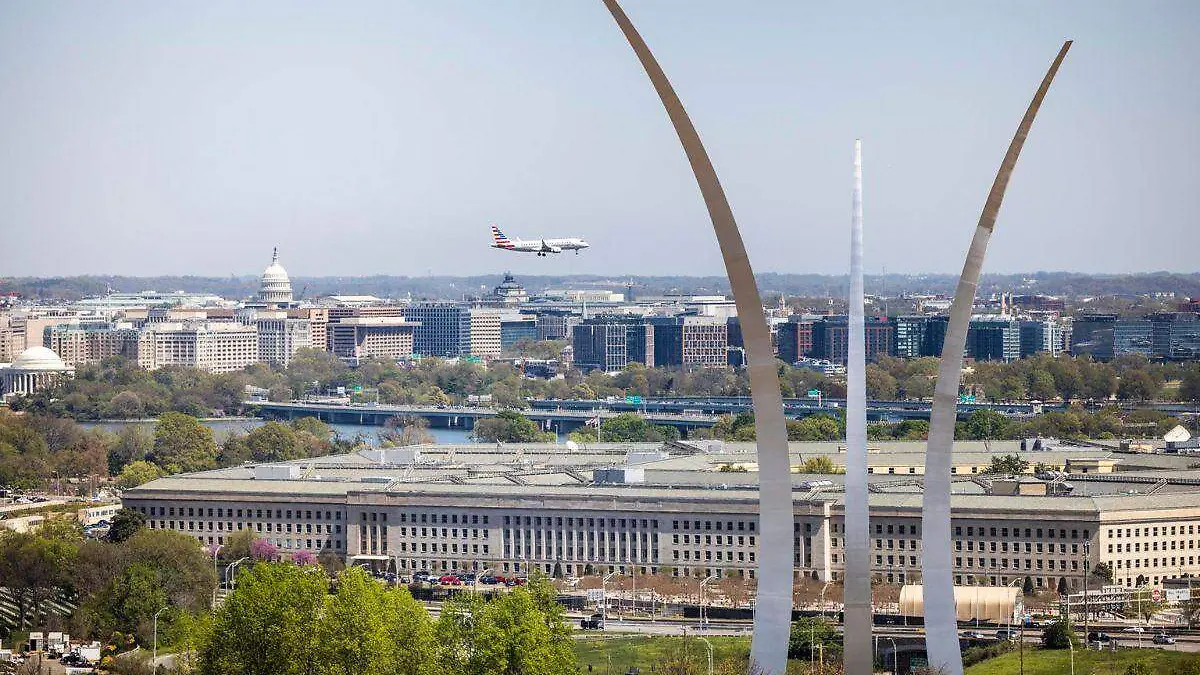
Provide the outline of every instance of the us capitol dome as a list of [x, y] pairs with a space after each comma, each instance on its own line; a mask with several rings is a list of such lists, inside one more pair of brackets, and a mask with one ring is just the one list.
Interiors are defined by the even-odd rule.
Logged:
[[287, 305], [293, 302], [293, 291], [287, 272], [279, 262], [277, 247], [273, 252], [272, 263], [263, 271], [258, 297], [260, 301], [269, 305]]

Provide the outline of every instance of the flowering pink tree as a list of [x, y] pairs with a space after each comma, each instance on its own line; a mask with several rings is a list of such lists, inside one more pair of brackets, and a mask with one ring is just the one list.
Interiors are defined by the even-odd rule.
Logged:
[[280, 555], [277, 547], [268, 540], [264, 539], [255, 539], [250, 546], [251, 557], [256, 560], [261, 561], [275, 561], [279, 559]]
[[296, 564], [302, 566], [317, 565], [317, 556], [306, 550], [294, 552], [291, 556], [291, 561]]

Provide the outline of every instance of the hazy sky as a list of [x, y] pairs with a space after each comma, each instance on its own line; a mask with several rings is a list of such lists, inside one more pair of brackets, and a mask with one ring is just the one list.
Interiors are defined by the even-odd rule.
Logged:
[[[5, 2], [0, 9], [0, 275], [148, 274], [258, 274], [276, 245], [292, 275], [524, 273], [711, 274], [723, 271], [710, 224], [680, 146], [641, 68], [600, 0], [384, 2]], [[1065, 37], [1076, 41], [1026, 145], [992, 242], [987, 271], [1063, 270], [1105, 272], [1197, 269], [1200, 156], [1200, 2], [725, 2], [625, 0], [626, 9], [671, 78], [708, 146], [758, 271], [840, 273], [846, 271], [853, 138], [864, 142], [866, 265], [869, 272], [957, 272], [997, 165], [1030, 97]], [[488, 249], [492, 221], [514, 236], [585, 236], [593, 249], [546, 259]]]

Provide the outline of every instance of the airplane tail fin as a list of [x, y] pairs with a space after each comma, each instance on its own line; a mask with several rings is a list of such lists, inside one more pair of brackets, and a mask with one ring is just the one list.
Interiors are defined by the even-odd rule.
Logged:
[[513, 248], [513, 244], [509, 238], [503, 234], [503, 232], [496, 226], [492, 224], [491, 229], [495, 247], [500, 248]]

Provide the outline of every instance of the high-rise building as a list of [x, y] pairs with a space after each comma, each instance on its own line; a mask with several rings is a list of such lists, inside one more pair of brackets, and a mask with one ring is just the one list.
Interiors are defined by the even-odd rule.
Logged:
[[1089, 356], [1097, 360], [1108, 360], [1114, 357], [1114, 327], [1118, 319], [1117, 314], [1105, 313], [1091, 313], [1076, 317], [1072, 325], [1072, 338], [1070, 350], [1073, 356]]
[[259, 361], [287, 367], [298, 349], [313, 347], [312, 323], [307, 318], [290, 318], [290, 312], [276, 311], [259, 312], [254, 321], [258, 333], [259, 349]]
[[1155, 356], [1153, 336], [1153, 327], [1151, 321], [1144, 318], [1127, 318], [1116, 321], [1112, 326], [1112, 336], [1111, 353], [1112, 357], [1130, 354], [1142, 355], [1148, 358]]
[[728, 366], [728, 325], [725, 319], [697, 316], [681, 316], [669, 318], [658, 318], [650, 320], [654, 330], [653, 362], [656, 367], [709, 368]]
[[968, 327], [966, 351], [968, 357], [978, 361], [998, 360], [1008, 362], [1020, 358], [1020, 324], [1014, 319], [1001, 316], [981, 316], [972, 319]]
[[580, 315], [572, 310], [562, 309], [538, 309], [536, 313], [537, 340], [554, 340], [571, 341], [574, 327], [581, 321]]
[[303, 319], [308, 321], [310, 337], [310, 347], [323, 351], [329, 351], [328, 338], [329, 308], [319, 307], [321, 308], [300, 308], [287, 310], [287, 318], [292, 319]]
[[1154, 314], [1148, 317], [1152, 330], [1153, 351], [1155, 356], [1171, 360], [1184, 360], [1200, 358], [1200, 314], [1189, 312], [1164, 312]]
[[778, 358], [786, 363], [791, 364], [809, 355], [813, 348], [813, 322], [793, 316], [785, 323], [778, 324], [776, 328], [776, 341]]
[[364, 317], [346, 317], [328, 325], [331, 352], [346, 361], [354, 363], [363, 358], [374, 357], [390, 359], [408, 359], [415, 351], [414, 343], [415, 335], [420, 326], [406, 318], [383, 316], [368, 316]]
[[633, 361], [654, 368], [655, 328], [641, 317], [603, 316], [581, 322], [573, 328], [573, 358], [575, 367], [584, 372], [598, 369], [607, 372], [617, 372]]
[[510, 350], [516, 343], [523, 341], [536, 341], [538, 337], [538, 326], [537, 317], [533, 315], [508, 312], [501, 315], [500, 320], [500, 338], [502, 351]]
[[1020, 320], [1019, 325], [1019, 353], [1021, 358], [1026, 358], [1038, 353], [1047, 353], [1053, 356], [1057, 356], [1061, 348], [1062, 342], [1061, 327], [1057, 320], [1050, 318], [1039, 318], [1041, 319]]
[[[813, 323], [813, 345], [810, 356], [841, 364], [846, 364], [848, 347], [848, 321], [846, 316], [829, 316]], [[867, 360], [872, 361], [882, 356], [890, 356], [894, 351], [895, 325], [886, 318], [868, 318], [865, 323], [865, 351]]]
[[928, 355], [925, 351], [925, 339], [930, 322], [930, 317], [922, 315], [913, 315], [911, 316], [896, 316], [891, 318], [895, 333], [893, 355], [899, 358], [917, 358]]
[[152, 370], [171, 365], [185, 366], [216, 373], [239, 371], [259, 360], [259, 348], [257, 330], [254, 326], [232, 323], [187, 322], [149, 324], [140, 332], [138, 350], [138, 363], [143, 369]]
[[44, 345], [58, 354], [64, 363], [74, 366], [85, 364], [98, 363], [104, 359], [115, 356], [137, 359], [139, 337], [138, 331], [128, 324], [123, 326], [110, 324], [77, 323], [73, 324], [59, 324], [47, 327], [44, 332]]
[[470, 356], [486, 359], [498, 358], [502, 351], [501, 314], [499, 310], [474, 308], [469, 310]]
[[415, 302], [404, 308], [404, 316], [413, 322], [419, 323], [414, 334], [414, 353], [426, 356], [455, 357], [471, 355], [471, 309], [465, 306], [447, 302]]

